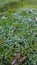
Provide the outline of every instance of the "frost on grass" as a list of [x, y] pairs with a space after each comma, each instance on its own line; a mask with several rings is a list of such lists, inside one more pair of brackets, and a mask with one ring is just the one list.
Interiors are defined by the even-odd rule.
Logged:
[[[12, 13], [9, 13], [7, 12], [7, 17], [4, 16], [4, 13], [2, 17], [2, 19], [0, 18], [0, 41], [1, 43], [0, 43], [0, 59], [2, 60], [0, 62], [1, 65], [11, 65], [11, 61], [13, 57], [16, 53], [19, 53], [19, 52], [23, 54], [24, 56], [26, 55], [28, 59], [27, 60], [26, 63], [24, 65], [27, 65], [28, 64], [28, 65], [37, 65], [37, 23], [36, 22], [37, 21], [37, 16], [36, 15], [34, 16], [34, 13], [31, 13], [34, 11], [30, 10], [30, 13], [28, 12], [29, 10], [24, 11], [26, 12], [26, 14], [24, 14], [24, 12], [22, 12], [23, 10], [21, 11], [19, 10], [18, 11], [12, 14]], [[37, 12], [35, 11], [35, 12]], [[7, 17], [9, 17], [7, 18]], [[36, 18], [34, 19], [34, 18]], [[4, 20], [4, 19], [6, 19]], [[18, 12], [19, 11], [19, 12]], [[3, 20], [2, 20], [3, 19]], [[3, 25], [2, 25], [3, 24]], [[4, 59], [4, 60], [3, 60]]]

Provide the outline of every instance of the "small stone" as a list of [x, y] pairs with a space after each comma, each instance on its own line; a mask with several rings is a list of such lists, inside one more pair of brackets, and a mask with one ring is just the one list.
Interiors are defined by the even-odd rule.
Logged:
[[37, 17], [35, 19], [37, 22]]
[[2, 16], [2, 19], [7, 19], [7, 17], [6, 16]]

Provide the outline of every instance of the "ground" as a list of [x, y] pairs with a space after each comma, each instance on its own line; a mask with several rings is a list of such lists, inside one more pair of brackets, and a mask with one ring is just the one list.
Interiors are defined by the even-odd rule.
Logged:
[[[8, 0], [0, 0], [0, 65], [11, 65], [11, 62], [14, 57], [17, 53], [21, 53], [22, 55], [27, 57], [26, 62], [21, 65], [37, 65], [37, 3], [36, 5], [37, 0], [31, 0], [33, 1], [29, 0], [31, 1], [26, 0], [28, 1], [23, 1], [21, 2], [20, 0], [15, 2], [16, 1]], [[18, 62], [15, 64], [18, 65]], [[19, 59], [20, 61], [21, 56]]]

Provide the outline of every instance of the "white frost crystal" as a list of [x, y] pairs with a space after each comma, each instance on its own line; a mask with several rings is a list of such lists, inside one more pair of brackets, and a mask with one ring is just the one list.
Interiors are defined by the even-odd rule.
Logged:
[[31, 19], [28, 20], [31, 21]]
[[28, 21], [31, 22], [33, 20], [29, 18], [28, 17]]
[[32, 9], [29, 9], [29, 13], [32, 13]]

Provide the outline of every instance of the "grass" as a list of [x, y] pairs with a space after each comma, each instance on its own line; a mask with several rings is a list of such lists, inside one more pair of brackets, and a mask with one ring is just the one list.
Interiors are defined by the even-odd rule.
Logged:
[[[0, 65], [11, 65], [11, 60], [12, 60], [12, 58], [15, 56], [16, 53], [20, 53], [23, 54], [24, 56], [27, 56], [27, 59], [26, 62], [23, 64], [22, 65], [37, 65], [37, 21], [34, 19], [37, 18], [37, 5], [36, 4], [35, 5], [34, 4], [30, 4], [30, 2], [34, 1], [33, 0], [29, 2], [28, 0], [27, 0], [27, 2], [26, 1], [25, 2], [24, 1], [22, 2], [20, 1], [19, 2], [17, 1], [17, 2], [10, 2], [14, 0], [0, 0], [0, 3], [3, 3], [3, 5], [2, 4], [0, 5]], [[30, 7], [32, 9], [32, 13], [29, 12]], [[31, 21], [28, 20], [31, 19]], [[27, 3], [28, 1], [29, 3]], [[9, 1], [7, 2], [7, 1]], [[37, 0], [36, 1], [37, 1]], [[17, 64], [17, 63], [16, 64]]]
[[[30, 8], [37, 8], [37, 0], [33, 0], [31, 1], [32, 0], [27, 1], [29, 0], [21, 1], [20, 0], [15, 2], [15, 0], [3, 0], [5, 1], [0, 0], [0, 11], [6, 11], [11, 8], [13, 8], [11, 9], [15, 8], [13, 9], [21, 7]], [[4, 5], [5, 5], [5, 6], [4, 7]]]

